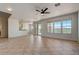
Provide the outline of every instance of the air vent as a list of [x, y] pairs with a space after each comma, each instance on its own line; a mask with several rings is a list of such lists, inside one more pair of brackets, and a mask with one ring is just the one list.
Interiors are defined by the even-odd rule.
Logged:
[[56, 7], [60, 6], [60, 3], [56, 3], [55, 6]]

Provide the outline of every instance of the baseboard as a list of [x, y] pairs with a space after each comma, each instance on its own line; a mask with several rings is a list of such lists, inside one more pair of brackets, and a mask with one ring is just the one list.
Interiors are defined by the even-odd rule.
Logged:
[[65, 39], [59, 38], [55, 38], [46, 36], [42, 36], [42, 38], [46, 38], [55, 39], [59, 40], [57, 39], [62, 40], [69, 41], [73, 41], [78, 42], [75, 40]]
[[14, 39], [24, 37], [28, 36], [27, 35], [23, 35], [21, 36], [13, 37], [9, 37], [9, 39]]

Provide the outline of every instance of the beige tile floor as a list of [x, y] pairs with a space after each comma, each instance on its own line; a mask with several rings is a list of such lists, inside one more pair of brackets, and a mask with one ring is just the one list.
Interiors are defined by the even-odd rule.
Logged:
[[41, 36], [35, 36], [31, 35], [29, 36], [16, 38], [10, 39], [4, 38], [0, 38], [0, 55], [79, 55], [79, 44], [77, 42], [71, 41], [61, 40], [57, 39], [43, 38], [39, 37]]

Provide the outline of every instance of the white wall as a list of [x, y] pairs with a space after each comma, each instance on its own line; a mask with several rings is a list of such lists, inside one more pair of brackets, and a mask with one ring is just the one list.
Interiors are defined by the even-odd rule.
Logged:
[[79, 10], [78, 12], [78, 43], [79, 41]]
[[19, 31], [19, 20], [17, 19], [13, 19], [9, 18], [8, 21], [8, 36], [9, 38], [22, 36], [27, 35], [28, 31]]

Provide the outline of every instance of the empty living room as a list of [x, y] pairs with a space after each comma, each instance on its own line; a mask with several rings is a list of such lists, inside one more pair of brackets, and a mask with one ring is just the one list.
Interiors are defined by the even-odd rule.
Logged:
[[79, 3], [0, 3], [0, 55], [79, 55]]

